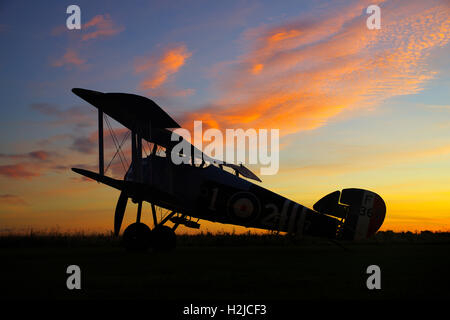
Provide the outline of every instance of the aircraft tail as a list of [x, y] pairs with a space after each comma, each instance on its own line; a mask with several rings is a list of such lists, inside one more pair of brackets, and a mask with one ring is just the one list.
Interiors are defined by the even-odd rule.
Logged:
[[368, 238], [377, 232], [383, 223], [386, 213], [386, 205], [382, 198], [374, 192], [362, 189], [352, 188], [342, 190], [342, 192], [338, 191], [331, 193], [319, 200], [313, 207], [318, 212], [339, 218], [343, 218], [344, 222], [342, 231], [340, 235], [343, 240], [359, 240]]

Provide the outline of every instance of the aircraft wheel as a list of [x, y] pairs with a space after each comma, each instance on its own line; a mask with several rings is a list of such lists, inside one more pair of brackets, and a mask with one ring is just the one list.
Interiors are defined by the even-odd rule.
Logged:
[[151, 244], [153, 249], [156, 251], [170, 251], [176, 248], [176, 235], [174, 231], [170, 228], [167, 226], [157, 226], [156, 228], [152, 230]]
[[127, 251], [135, 251], [133, 252], [146, 251], [150, 247], [151, 235], [151, 231], [149, 227], [145, 224], [136, 222], [130, 225], [124, 230], [123, 237], [123, 242], [125, 247]]

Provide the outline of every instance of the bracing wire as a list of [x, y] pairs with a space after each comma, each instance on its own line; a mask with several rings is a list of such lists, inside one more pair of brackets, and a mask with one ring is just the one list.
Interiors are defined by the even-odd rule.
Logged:
[[[128, 137], [130, 132], [128, 131], [127, 133], [122, 140], [122, 141], [119, 145], [119, 141], [115, 135], [111, 125], [107, 117], [105, 115], [104, 118], [107, 125], [114, 144], [115, 144], [116, 150], [115, 154], [114, 155], [108, 165], [105, 171], [106, 172], [109, 168], [116, 156], [118, 155], [125, 172], [128, 170], [125, 168], [128, 167], [128, 162], [126, 161], [126, 157], [122, 154], [122, 150], [121, 149], [124, 143]], [[126, 167], [125, 167], [124, 162], [126, 163]]]
[[[110, 166], [117, 155], [119, 154], [119, 159], [120, 157], [119, 151], [121, 151], [121, 149], [118, 149], [115, 153], [111, 160], [110, 161], [105, 171], [106, 172]], [[129, 137], [130, 131], [128, 131], [124, 137], [120, 145], [120, 148], [121, 148], [128, 137]], [[123, 156], [126, 162], [128, 168], [128, 162], [126, 160], [125, 156]]]
[[[110, 125], [109, 121], [105, 116], [104, 118], [110, 132], [110, 134], [117, 150], [120, 150], [119, 144], [116, 138], [113, 130], [111, 125]], [[126, 172], [126, 168], [125, 168], [120, 152], [119, 154], [119, 158], [124, 169]]]

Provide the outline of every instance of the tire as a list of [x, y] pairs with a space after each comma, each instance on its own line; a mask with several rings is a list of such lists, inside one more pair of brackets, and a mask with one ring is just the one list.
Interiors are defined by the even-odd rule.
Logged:
[[175, 249], [176, 245], [176, 234], [172, 229], [167, 226], [158, 226], [151, 231], [151, 245], [153, 250], [161, 252], [164, 251], [171, 251]]
[[123, 240], [124, 246], [127, 251], [136, 252], [145, 252], [150, 247], [151, 239], [151, 232], [150, 228], [146, 225], [142, 223], [133, 223], [126, 228], [123, 234]]

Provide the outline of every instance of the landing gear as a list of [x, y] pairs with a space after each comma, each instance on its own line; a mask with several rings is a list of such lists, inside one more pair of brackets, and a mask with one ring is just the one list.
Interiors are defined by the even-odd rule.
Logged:
[[139, 222], [137, 222], [130, 225], [124, 230], [123, 237], [123, 242], [125, 247], [127, 251], [131, 251], [135, 252], [142, 251], [146, 251], [151, 245], [152, 236], [152, 232], [148, 226]]
[[144, 252], [151, 248], [155, 251], [170, 251], [176, 248], [176, 235], [174, 231], [176, 227], [171, 228], [164, 225], [175, 213], [175, 211], [167, 215], [168, 216], [158, 224], [156, 217], [156, 213], [154, 205], [152, 203], [152, 209], [154, 224], [154, 229], [152, 230], [146, 225], [140, 222], [141, 218], [142, 201], [138, 201], [138, 209], [136, 222], [128, 226], [123, 233], [123, 242], [127, 251], [138, 252]]
[[176, 235], [174, 231], [170, 227], [162, 225], [160, 225], [151, 231], [152, 235], [151, 236], [151, 244], [152, 248], [156, 251], [170, 251], [176, 248]]

